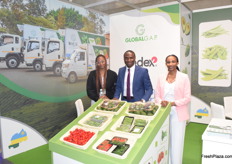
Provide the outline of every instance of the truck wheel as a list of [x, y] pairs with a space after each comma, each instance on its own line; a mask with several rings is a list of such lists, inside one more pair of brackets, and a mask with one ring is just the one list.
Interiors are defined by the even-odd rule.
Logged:
[[56, 64], [53, 69], [53, 71], [54, 75], [59, 76], [61, 76], [61, 69], [62, 65], [60, 64]]
[[11, 56], [6, 59], [6, 64], [8, 68], [13, 69], [14, 69], [18, 67], [20, 62], [18, 61], [17, 57], [13, 56]]
[[40, 61], [35, 61], [33, 65], [34, 70], [38, 72], [42, 71], [42, 62]]
[[75, 73], [73, 72], [69, 74], [68, 78], [68, 82], [71, 83], [75, 83], [77, 81], [77, 77]]

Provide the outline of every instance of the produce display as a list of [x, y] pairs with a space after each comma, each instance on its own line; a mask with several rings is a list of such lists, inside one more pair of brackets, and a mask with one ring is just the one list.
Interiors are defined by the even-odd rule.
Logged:
[[97, 136], [98, 132], [97, 130], [90, 129], [83, 127], [75, 125], [66, 133], [60, 138], [61, 141], [69, 145], [73, 146], [77, 148], [86, 149], [94, 140]]
[[126, 158], [132, 149], [137, 139], [137, 138], [134, 137], [129, 135], [116, 132], [106, 131], [93, 146], [93, 149], [101, 153], [106, 154], [110, 156], [112, 156], [116, 158], [120, 158], [122, 159]]
[[203, 79], [201, 80], [208, 81], [216, 79], [227, 79], [227, 73], [225, 73], [225, 69], [224, 71], [223, 67], [219, 68], [221, 69], [216, 70], [206, 69], [205, 71], [201, 71], [201, 74], [205, 77], [200, 78]]
[[147, 121], [142, 119], [134, 119], [134, 117], [130, 116], [125, 116], [123, 120], [120, 125], [116, 128], [117, 131], [121, 131], [131, 133], [140, 134], [143, 130], [147, 124]]
[[102, 125], [106, 120], [107, 122], [108, 117], [107, 119], [107, 116], [103, 116], [99, 115], [95, 114], [97, 115], [94, 115], [88, 119], [85, 123], [88, 125], [98, 127], [102, 126]]
[[[94, 105], [90, 111], [88, 111], [78, 118], [72, 122], [73, 127], [69, 130], [63, 129], [66, 130], [65, 134], [61, 131], [62, 136], [56, 144], [60, 146], [60, 148], [65, 148], [64, 151], [68, 150], [73, 156], [82, 155], [86, 158], [94, 156], [93, 161], [95, 157], [101, 161], [107, 161], [107, 155], [111, 159], [112, 157], [120, 159], [124, 159], [129, 162], [133, 160], [134, 154], [132, 159], [130, 158], [126, 159], [130, 153], [132, 154], [133, 147], [136, 145], [136, 154], [141, 152], [137, 150], [138, 144], [138, 138], [142, 147], [144, 142], [143, 138], [139, 139], [139, 138], [144, 132], [151, 133], [151, 131], [146, 129], [155, 116], [153, 118], [149, 118], [146, 116], [136, 115], [132, 115], [126, 114], [127, 108], [126, 108], [118, 115], [111, 114], [104, 112], [100, 111], [96, 111], [96, 105]], [[150, 108], [155, 108], [151, 105], [156, 105], [153, 103], [142, 103], [145, 110], [150, 111]], [[100, 107], [105, 107], [101, 100], [98, 105]], [[111, 130], [113, 126], [122, 130]], [[128, 103], [125, 107], [129, 107], [132, 103]], [[150, 129], [154, 129], [153, 128], [155, 124], [153, 124]], [[147, 142], [145, 146], [149, 146]], [[70, 157], [78, 161], [78, 159]], [[71, 148], [72, 146], [78, 149]], [[123, 102], [124, 105], [127, 102]], [[140, 151], [143, 153], [144, 150]], [[99, 154], [104, 154], [102, 156]], [[163, 113], [157, 112], [161, 114]], [[70, 149], [69, 146], [66, 145], [70, 145]], [[50, 143], [53, 144], [53, 142]]]
[[130, 132], [131, 126], [133, 122], [134, 118], [135, 117], [125, 116], [120, 126], [115, 129], [119, 131]]
[[126, 144], [125, 144], [121, 146], [117, 146], [112, 152], [112, 153], [120, 155], [122, 155], [126, 152], [130, 145]]
[[128, 138], [121, 137], [115, 136], [110, 140], [106, 139], [97, 146], [97, 149], [100, 150], [107, 152], [113, 145], [115, 147], [112, 152], [109, 152], [115, 154], [122, 156], [127, 150], [130, 146], [131, 145], [125, 143], [128, 141]]
[[101, 105], [97, 107], [97, 110], [109, 111], [116, 112], [123, 106], [126, 102], [115, 100], [104, 100], [101, 104]]
[[139, 115], [152, 116], [155, 114], [159, 107], [158, 105], [157, 105], [153, 102], [148, 102], [144, 103], [138, 102], [134, 102], [136, 103], [133, 103], [129, 106], [128, 111], [130, 113]]
[[144, 128], [147, 124], [147, 121], [142, 119], [135, 119], [134, 125], [137, 126], [144, 126]]
[[89, 113], [83, 118], [78, 122], [80, 124], [87, 127], [97, 129], [101, 131], [105, 129], [111, 121], [113, 116], [114, 115], [106, 113], [98, 112], [91, 112]]
[[94, 132], [86, 131], [82, 129], [78, 129], [78, 128], [73, 131], [70, 131], [70, 135], [66, 137], [64, 137], [64, 140], [78, 145], [85, 145], [95, 133]]
[[134, 118], [135, 117], [125, 116], [122, 122], [123, 125], [132, 125]]
[[111, 144], [119, 146], [125, 145], [125, 143], [126, 143], [128, 139], [127, 138], [117, 137], [113, 137], [111, 141], [110, 142]]
[[114, 145], [110, 143], [110, 140], [106, 140], [108, 139], [104, 140], [101, 144], [97, 146], [97, 149], [105, 151], [107, 151]]
[[95, 109], [96, 111], [101, 112], [107, 113], [115, 115], [119, 114], [123, 108], [126, 103], [125, 101], [113, 100], [104, 100], [103, 102], [98, 105]]

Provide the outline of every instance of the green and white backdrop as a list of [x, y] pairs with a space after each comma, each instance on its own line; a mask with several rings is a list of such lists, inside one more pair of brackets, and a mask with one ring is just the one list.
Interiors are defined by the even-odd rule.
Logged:
[[[111, 38], [110, 43], [110, 68], [117, 72], [120, 67], [124, 66], [123, 58], [123, 54], [128, 48], [136, 52], [136, 64], [148, 68], [152, 83], [154, 88], [158, 77], [166, 72], [165, 59], [168, 54], [176, 54], [180, 60], [180, 67], [181, 71], [187, 73], [191, 79], [192, 89], [192, 100], [190, 108], [191, 117], [190, 121], [202, 123], [209, 123], [211, 111], [208, 104], [212, 101], [223, 105], [223, 97], [232, 95], [231, 82], [231, 28], [232, 12], [232, 8], [220, 9], [212, 11], [203, 11], [192, 13], [185, 7], [177, 3], [165, 4], [142, 9], [141, 11], [134, 10], [114, 15], [106, 16], [91, 12], [81, 8], [73, 6], [57, 0], [28, 1], [10, 0], [10, 1], [0, 1], [0, 20], [1, 24], [0, 29], [1, 33], [15, 34], [23, 37], [24, 34], [21, 25], [30, 25], [46, 29], [53, 30], [60, 34], [58, 38], [65, 42], [65, 29], [71, 29], [85, 32], [91, 35], [103, 36], [110, 31]], [[0, 99], [1, 133], [1, 149], [4, 158], [29, 150], [41, 145], [46, 144], [48, 140], [74, 119], [76, 118], [76, 111], [74, 103], [76, 99], [82, 98], [85, 108], [90, 107], [90, 101], [86, 95], [86, 79], [80, 79], [75, 84], [70, 84], [63, 78], [59, 76], [54, 76], [51, 71], [47, 71], [37, 72], [24, 64], [20, 64], [18, 69], [9, 69], [4, 61], [0, 61]], [[210, 27], [212, 27], [211, 22], [219, 22], [226, 23], [227, 36], [225, 45], [223, 40], [218, 40], [227, 49], [228, 53], [226, 67], [227, 80], [218, 81], [217, 83], [202, 83], [200, 74], [202, 49], [199, 45], [202, 41], [200, 32], [206, 30], [207, 26], [203, 23], [209, 22]], [[84, 37], [87, 43], [106, 44], [104, 39], [100, 42]], [[72, 45], [78, 44], [78, 39], [74, 39]], [[204, 45], [209, 46], [207, 42], [204, 39]], [[212, 68], [216, 69], [213, 63]]]

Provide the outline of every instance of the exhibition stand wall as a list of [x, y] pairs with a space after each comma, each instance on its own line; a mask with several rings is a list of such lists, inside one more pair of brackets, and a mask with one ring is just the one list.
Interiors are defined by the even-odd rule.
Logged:
[[[232, 95], [231, 79], [232, 25], [232, 7], [195, 11], [191, 11], [179, 2], [147, 7], [140, 10], [133, 10], [107, 16], [98, 15], [79, 7], [56, 0], [41, 1], [42, 5], [38, 5], [37, 9], [43, 9], [44, 13], [27, 16], [22, 9], [21, 15], [26, 15], [23, 19], [13, 10], [14, 6], [8, 2], [0, 8], [1, 13], [10, 13], [0, 20], [4, 25], [0, 32], [8, 35], [23, 43], [21, 39], [40, 38], [42, 34], [49, 33], [49, 38], [58, 39], [60, 43], [64, 43], [64, 49], [69, 57], [74, 47], [84, 44], [95, 56], [103, 52], [109, 62], [109, 68], [117, 72], [120, 67], [124, 66], [123, 54], [128, 48], [136, 52], [136, 65], [148, 68], [154, 90], [158, 77], [166, 72], [165, 59], [167, 55], [176, 54], [180, 60], [179, 64], [181, 71], [187, 73], [191, 80], [192, 98], [190, 108], [190, 122], [209, 124], [211, 119], [210, 101], [223, 105], [223, 97]], [[161, 108], [144, 133], [136, 142], [126, 158], [121, 159], [100, 153], [93, 149], [94, 144], [108, 131], [112, 132], [111, 128], [121, 116], [125, 115], [126, 107], [118, 115], [113, 117], [111, 122], [104, 130], [99, 132], [93, 143], [85, 150], [79, 149], [66, 144], [59, 139], [93, 110], [101, 101], [90, 107], [90, 101], [86, 94], [86, 83], [87, 73], [83, 78], [68, 82], [69, 78], [55, 75], [50, 70], [33, 70], [40, 67], [39, 61], [35, 66], [25, 63], [16, 64], [19, 69], [11, 69], [14, 65], [15, 58], [0, 62], [0, 122], [1, 130], [0, 157], [7, 158], [49, 143], [49, 148], [53, 153], [54, 163], [68, 159], [75, 162], [92, 162], [95, 158], [100, 162], [106, 162], [115, 161], [124, 163], [138, 161], [143, 162], [158, 161], [160, 152], [165, 152], [163, 160], [167, 161], [168, 149], [167, 151], [168, 142], [164, 141], [163, 148], [159, 141], [163, 130], [168, 130], [168, 121], [169, 108]], [[219, 48], [223, 50], [224, 58], [217, 60], [206, 58], [204, 52], [211, 48]], [[221, 72], [224, 78], [205, 80], [203, 72], [208, 69]], [[80, 117], [76, 118], [76, 109], [74, 103], [79, 97], [83, 100], [86, 111]], [[224, 35], [206, 38], [203, 34], [218, 26], [224, 29]], [[210, 136], [206, 136], [207, 130], [202, 137], [204, 143], [210, 141]], [[94, 29], [88, 24], [92, 24], [102, 28]], [[84, 63], [89, 68], [94, 69], [94, 65]], [[155, 89], [150, 101], [154, 101]], [[58, 19], [57, 14], [61, 18], [65, 17], [70, 19]], [[96, 20], [92, 21], [93, 15], [97, 16]], [[0, 50], [6, 53], [6, 49]], [[230, 146], [228, 141], [225, 145]], [[68, 13], [73, 16], [64, 15]], [[99, 24], [102, 20], [105, 23]], [[150, 150], [154, 155], [149, 154]], [[32, 55], [27, 58], [32, 59]]]

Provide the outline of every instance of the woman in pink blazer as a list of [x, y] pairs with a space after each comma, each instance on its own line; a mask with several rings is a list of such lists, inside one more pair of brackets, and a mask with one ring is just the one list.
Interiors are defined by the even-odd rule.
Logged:
[[164, 76], [159, 78], [155, 92], [155, 102], [161, 104], [161, 106], [166, 107], [171, 102], [170, 123], [170, 131], [169, 158], [169, 163], [174, 164], [182, 164], [182, 157], [183, 153], [184, 141], [186, 122], [189, 118], [188, 106], [191, 99], [191, 88], [189, 79], [187, 75], [179, 71], [178, 65], [179, 63], [178, 59], [176, 55], [170, 55], [166, 57], [166, 65], [168, 69], [168, 73]]

